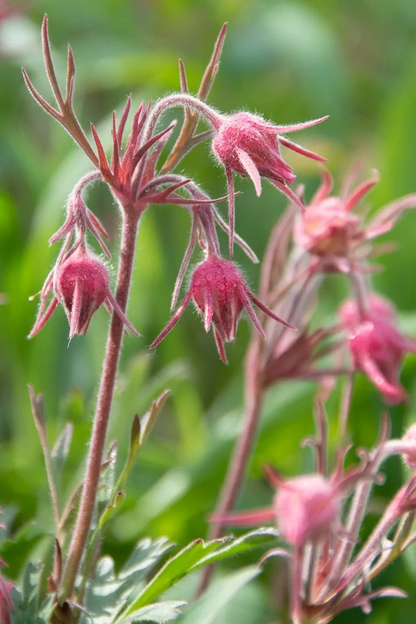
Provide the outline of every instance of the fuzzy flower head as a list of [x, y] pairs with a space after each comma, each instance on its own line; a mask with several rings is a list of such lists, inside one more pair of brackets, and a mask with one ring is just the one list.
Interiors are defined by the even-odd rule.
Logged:
[[[110, 289], [108, 269], [100, 259], [88, 251], [82, 243], [57, 264], [48, 276], [41, 293], [41, 302], [36, 321], [29, 337], [32, 337], [41, 330], [59, 304], [63, 306], [68, 319], [70, 329], [69, 336], [71, 340], [75, 334], [81, 335], [87, 333], [92, 317], [103, 304], [111, 314], [113, 310], [125, 324], [138, 336], [138, 333], [129, 322], [111, 293]], [[47, 302], [52, 291], [54, 292], [53, 297], [47, 308]]]
[[295, 240], [298, 245], [320, 259], [320, 266], [327, 271], [349, 272], [352, 262], [355, 266], [373, 252], [370, 242], [391, 229], [403, 211], [416, 206], [416, 195], [408, 195], [393, 202], [380, 210], [372, 220], [366, 223], [362, 214], [352, 212], [379, 181], [379, 176], [376, 172], [366, 181], [354, 188], [351, 188], [357, 173], [357, 167], [347, 176], [339, 196], [330, 195], [333, 183], [331, 175], [324, 169], [322, 182], [307, 208], [298, 218], [295, 227]]
[[257, 195], [261, 195], [261, 177], [266, 178], [295, 203], [304, 208], [302, 203], [289, 187], [294, 181], [296, 177], [291, 168], [282, 157], [280, 149], [282, 145], [298, 153], [315, 160], [324, 161], [322, 157], [294, 143], [283, 136], [284, 133], [301, 130], [325, 121], [327, 117], [303, 123], [287, 126], [277, 126], [266, 121], [262, 117], [246, 112], [241, 112], [226, 116], [219, 117], [215, 135], [212, 144], [213, 153], [217, 159], [225, 168], [227, 177], [230, 212], [230, 226], [231, 232], [230, 245], [232, 249], [232, 234], [234, 230], [234, 195], [233, 172], [245, 177], [250, 177], [254, 185]]
[[170, 321], [165, 328], [152, 344], [151, 348], [156, 347], [159, 343], [176, 324], [190, 301], [192, 299], [204, 322], [204, 327], [207, 332], [213, 327], [218, 352], [223, 362], [227, 361], [224, 344], [235, 340], [237, 325], [243, 310], [247, 312], [258, 332], [264, 337], [265, 335], [252, 305], [253, 303], [270, 317], [290, 327], [287, 323], [278, 317], [257, 298], [249, 289], [244, 279], [234, 263], [228, 260], [223, 259], [215, 255], [211, 255], [196, 267], [192, 276], [190, 286], [183, 301]]
[[263, 525], [271, 522], [275, 523], [284, 540], [293, 546], [302, 547], [309, 541], [318, 540], [323, 536], [336, 530], [340, 512], [340, 508], [345, 488], [342, 480], [329, 480], [317, 473], [297, 477], [290, 479], [283, 479], [272, 467], [268, 466], [264, 469], [267, 478], [276, 491], [273, 502], [271, 506], [255, 510], [234, 512], [223, 518], [212, 518], [212, 520], [236, 526], [250, 526]]
[[361, 311], [355, 301], [349, 300], [342, 305], [339, 313], [341, 322], [347, 331], [347, 338], [348, 346], [352, 356], [354, 366], [365, 374], [379, 390], [388, 404], [397, 404], [406, 398], [406, 393], [399, 381], [400, 368], [404, 357], [407, 352], [416, 352], [416, 342], [402, 335], [394, 325], [395, 317], [394, 309], [386, 300], [376, 296], [371, 296], [368, 301], [366, 310]]
[[318, 539], [331, 530], [338, 516], [340, 503], [339, 497], [332, 483], [317, 473], [293, 478], [289, 480], [283, 481], [275, 496], [273, 506], [277, 521], [278, 527], [283, 537], [289, 544], [301, 546], [310, 540]]

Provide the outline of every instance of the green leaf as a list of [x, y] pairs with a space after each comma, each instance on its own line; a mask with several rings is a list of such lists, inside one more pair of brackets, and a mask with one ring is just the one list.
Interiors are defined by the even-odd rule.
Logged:
[[260, 529], [250, 532], [219, 548], [202, 559], [197, 564], [193, 566], [192, 571], [200, 568], [204, 566], [235, 555], [257, 548], [277, 539], [278, 535], [277, 531], [272, 528], [260, 528]]
[[208, 591], [196, 602], [189, 608], [181, 619], [181, 624], [215, 624], [219, 615], [222, 611], [243, 587], [260, 574], [261, 570], [256, 566], [251, 566], [239, 570], [227, 576], [215, 580]]
[[132, 613], [125, 619], [121, 620], [120, 624], [134, 624], [138, 622], [155, 622], [159, 624], [162, 624], [167, 621], [175, 620], [181, 613], [179, 609], [188, 603], [181, 601], [164, 601], [166, 602], [155, 603], [142, 608]]
[[138, 609], [151, 603], [172, 586], [192, 570], [197, 563], [211, 552], [226, 542], [230, 541], [229, 537], [224, 539], [212, 541], [207, 543], [202, 540], [197, 540], [189, 544], [176, 555], [170, 559], [149, 583], [132, 604], [127, 609], [121, 616], [125, 618]]
[[104, 557], [99, 560], [94, 577], [89, 579], [86, 591], [86, 609], [96, 624], [106, 624], [113, 621], [116, 614], [120, 612], [120, 607], [130, 603], [133, 596], [145, 586], [145, 580], [154, 566], [173, 545], [163, 538], [158, 540], [143, 539], [137, 544], [130, 557], [117, 575], [114, 569], [114, 561], [109, 557]]

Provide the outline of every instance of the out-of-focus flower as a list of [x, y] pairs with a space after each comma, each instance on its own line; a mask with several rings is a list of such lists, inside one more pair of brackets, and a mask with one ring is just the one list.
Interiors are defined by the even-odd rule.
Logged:
[[351, 212], [380, 179], [377, 172], [369, 179], [350, 192], [350, 188], [354, 175], [348, 177], [340, 196], [328, 196], [332, 188], [332, 178], [327, 171], [323, 169], [323, 180], [321, 185], [306, 210], [298, 217], [295, 228], [295, 239], [298, 244], [320, 259], [319, 266], [321, 270], [330, 271], [349, 272], [352, 265], [356, 267], [358, 263], [373, 253], [371, 247], [368, 243], [391, 229], [404, 210], [416, 207], [416, 195], [412, 194], [399, 199], [379, 211], [375, 218], [365, 224], [363, 215]]
[[13, 583], [6, 581], [0, 574], [0, 624], [11, 624], [11, 613], [14, 608], [14, 605], [11, 597], [11, 593], [14, 587]]
[[411, 470], [416, 470], [416, 424], [412, 424], [408, 429], [402, 439], [403, 443], [406, 445], [406, 450], [403, 451], [402, 456], [405, 462]]
[[303, 202], [293, 193], [289, 187], [294, 181], [296, 177], [291, 168], [282, 157], [280, 149], [282, 145], [304, 156], [320, 161], [325, 161], [326, 159], [296, 144], [284, 137], [284, 133], [302, 130], [325, 121], [328, 117], [297, 124], [285, 126], [278, 126], [266, 121], [261, 117], [247, 112], [240, 112], [228, 116], [224, 115], [219, 116], [215, 134], [212, 145], [213, 152], [218, 160], [225, 168], [228, 186], [230, 214], [230, 247], [232, 251], [234, 224], [234, 195], [233, 172], [245, 177], [250, 177], [253, 182], [257, 195], [261, 195], [261, 177], [264, 177], [303, 209]]
[[302, 545], [311, 540], [318, 539], [332, 530], [339, 513], [339, 495], [331, 482], [318, 474], [313, 474], [294, 478], [283, 482], [274, 499], [274, 510], [276, 515], [278, 526], [284, 539], [289, 543], [295, 545]]
[[[110, 313], [115, 312], [126, 326], [137, 335], [138, 333], [127, 319], [110, 291], [108, 270], [101, 260], [88, 251], [82, 243], [62, 261], [58, 260], [56, 265], [47, 278], [41, 292], [41, 301], [36, 321], [29, 338], [37, 334], [49, 319], [59, 303], [64, 307], [70, 327], [69, 335], [70, 339], [76, 334], [86, 334], [92, 317], [103, 304]], [[53, 297], [48, 306], [49, 294], [54, 291]]]
[[264, 337], [264, 332], [252, 306], [253, 303], [266, 314], [275, 320], [289, 327], [290, 325], [277, 316], [250, 291], [244, 279], [234, 263], [211, 254], [207, 259], [197, 266], [192, 276], [190, 286], [184, 299], [174, 315], [159, 336], [151, 343], [151, 348], [155, 348], [179, 320], [190, 300], [193, 299], [196, 307], [203, 317], [205, 331], [209, 331], [212, 324], [214, 331], [214, 335], [219, 355], [223, 362], [227, 361], [224, 344], [235, 340], [238, 321], [242, 312], [246, 310], [258, 332]]
[[343, 486], [318, 474], [304, 475], [290, 479], [284, 479], [270, 467], [265, 467], [265, 475], [276, 490], [272, 506], [252, 511], [235, 512], [224, 518], [212, 518], [212, 521], [220, 521], [224, 524], [239, 526], [248, 526], [259, 525], [275, 522], [284, 540], [294, 546], [302, 546], [310, 540], [317, 540], [336, 529], [343, 492]]
[[339, 314], [342, 324], [347, 330], [347, 342], [356, 368], [364, 372], [381, 393], [388, 404], [397, 404], [406, 398], [406, 392], [399, 382], [400, 368], [404, 357], [407, 352], [416, 353], [416, 342], [402, 335], [394, 325], [395, 315], [394, 309], [386, 300], [374, 295], [369, 297], [365, 309], [361, 311], [355, 300], [348, 300], [341, 306]]

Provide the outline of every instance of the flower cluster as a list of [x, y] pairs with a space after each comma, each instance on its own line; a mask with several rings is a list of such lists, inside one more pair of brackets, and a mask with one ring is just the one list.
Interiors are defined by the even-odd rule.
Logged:
[[[61, 251], [41, 290], [38, 314], [30, 338], [38, 333], [61, 304], [69, 322], [69, 338], [86, 333], [94, 315], [103, 305], [112, 316], [86, 478], [83, 482], [80, 510], [68, 550], [66, 566], [62, 566], [61, 547], [57, 538], [56, 577], [52, 577], [57, 617], [76, 603], [79, 567], [88, 548], [88, 537], [92, 524], [124, 327], [139, 335], [126, 316], [140, 218], [151, 204], [177, 204], [186, 210], [191, 219], [190, 236], [173, 290], [170, 320], [149, 348], [155, 348], [176, 325], [192, 301], [207, 333], [212, 329], [219, 357], [227, 363], [225, 345], [235, 340], [240, 317], [246, 313], [255, 328], [246, 362], [246, 419], [214, 521], [219, 529], [213, 537], [220, 537], [223, 524], [274, 523], [287, 546], [270, 552], [290, 558], [293, 623], [325, 624], [341, 611], [358, 605], [368, 612], [371, 599], [384, 595], [400, 597], [404, 593], [392, 587], [366, 594], [367, 583], [416, 539], [409, 533], [416, 508], [416, 433], [413, 425], [401, 440], [389, 440], [387, 420], [375, 449], [361, 453], [361, 463], [345, 469], [347, 422], [352, 400], [354, 376], [364, 372], [388, 404], [400, 403], [408, 396], [400, 383], [400, 369], [406, 352], [416, 353], [416, 342], [399, 332], [393, 307], [374, 292], [369, 277], [374, 268], [368, 260], [387, 249], [372, 242], [391, 229], [404, 210], [416, 207], [416, 194], [399, 198], [367, 221], [357, 207], [378, 181], [378, 174], [355, 186], [356, 169], [348, 176], [338, 196], [332, 196], [332, 176], [324, 168], [322, 183], [307, 206], [303, 187], [292, 189], [296, 175], [283, 156], [283, 147], [318, 162], [326, 159], [286, 138], [286, 134], [318, 125], [328, 117], [291, 125], [276, 125], [251, 112], [221, 113], [206, 103], [218, 66], [226, 29], [221, 31], [196, 98], [188, 93], [185, 68], [180, 62], [181, 92], [167, 96], [154, 104], [142, 102], [132, 115], [130, 132], [125, 136], [133, 101], [129, 98], [119, 120], [112, 116], [111, 157], [107, 155], [94, 124], [91, 128], [94, 141], [91, 145], [73, 110], [75, 66], [71, 48], [68, 52], [66, 92], [62, 94], [54, 69], [45, 17], [42, 30], [45, 64], [56, 103], [55, 109], [37, 92], [23, 69], [27, 87], [38, 104], [67, 130], [95, 167], [79, 181], [68, 198], [64, 223], [50, 239], [50, 244], [61, 242]], [[270, 467], [265, 472], [275, 492], [271, 506], [256, 511], [231, 513], [252, 447], [265, 391], [282, 379], [320, 381], [315, 417], [317, 436], [310, 441], [315, 451], [315, 472], [285, 480]], [[262, 265], [259, 297], [251, 290], [233, 258], [235, 242], [254, 263], [259, 259], [247, 243], [235, 232], [235, 207], [234, 174], [250, 178], [259, 196], [263, 177], [289, 198], [289, 206], [273, 232]], [[390, 502], [366, 543], [359, 545], [360, 529], [382, 462], [392, 454], [399, 454], [414, 473]], [[95, 181], [106, 183], [117, 203], [122, 224], [120, 257], [115, 297], [111, 291], [108, 263], [111, 257], [106, 229], [86, 204], [85, 191]], [[202, 141], [210, 141], [210, 149], [226, 173], [227, 195], [214, 200], [194, 180], [175, 173], [174, 168], [187, 152]], [[310, 328], [321, 285], [328, 272], [347, 280], [350, 292], [330, 326]], [[339, 376], [345, 379], [339, 423], [340, 438], [335, 461], [331, 461], [327, 437], [328, 424], [324, 404]], [[159, 131], [157, 127], [164, 111], [177, 105], [184, 110], [184, 121], [176, 142], [164, 162], [162, 156], [175, 127], [175, 122]], [[10, 588], [0, 577], [0, 619], [8, 624], [11, 609]], [[228, 259], [222, 255], [217, 229], [228, 234]], [[215, 204], [228, 199], [228, 224], [221, 216]], [[136, 443], [138, 418], [132, 434], [132, 456], [143, 442]], [[190, 283], [180, 305], [178, 301], [187, 273]], [[200, 261], [189, 271], [195, 249], [199, 248]], [[206, 132], [196, 133], [199, 120], [210, 125]], [[390, 550], [384, 547], [396, 526]], [[92, 252], [97, 245], [106, 260]]]

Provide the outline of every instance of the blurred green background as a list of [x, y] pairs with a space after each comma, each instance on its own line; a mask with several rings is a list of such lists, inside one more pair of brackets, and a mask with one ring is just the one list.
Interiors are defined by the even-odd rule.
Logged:
[[[66, 317], [61, 309], [36, 339], [26, 341], [38, 306], [27, 298], [39, 290], [58, 252], [46, 242], [63, 220], [65, 199], [76, 181], [91, 165], [61, 128], [35, 105], [24, 86], [19, 67], [23, 64], [40, 92], [50, 99], [41, 56], [40, 23], [47, 11], [58, 74], [64, 78], [66, 43], [71, 41], [77, 66], [75, 107], [86, 130], [92, 120], [108, 138], [110, 111], [121, 111], [127, 94], [132, 93], [134, 105], [178, 89], [177, 57], [185, 60], [191, 91], [196, 91], [217, 34], [224, 20], [230, 22], [221, 68], [209, 101], [225, 112], [249, 108], [281, 124], [330, 114], [330, 121], [296, 138], [303, 144], [326, 155], [338, 186], [353, 161], [362, 160], [364, 173], [375, 167], [381, 171], [381, 182], [371, 196], [375, 209], [403, 194], [416, 191], [416, 3], [412, 0], [289, 1], [269, 0], [75, 0], [68, 2], [26, 0], [21, 3], [0, 3], [0, 292], [7, 293], [7, 303], [0, 306], [0, 503], [7, 511], [14, 531], [20, 531], [19, 548], [10, 551], [9, 576], [18, 577], [25, 558], [42, 550], [41, 531], [51, 529], [46, 485], [41, 452], [30, 411], [26, 383], [45, 395], [50, 438], [53, 442], [69, 419], [75, 427], [67, 480], [68, 488], [81, 473], [90, 429], [108, 321], [104, 310], [97, 313], [87, 337], [76, 337], [68, 346]], [[170, 297], [189, 231], [189, 216], [177, 206], [159, 206], [148, 210], [141, 227], [134, 280], [128, 316], [144, 338], [126, 337], [110, 435], [119, 441], [121, 458], [125, 455], [132, 415], [144, 412], [160, 391], [169, 386], [173, 391], [131, 479], [122, 513], [113, 521], [104, 549], [121, 562], [133, 542], [142, 535], [166, 535], [181, 545], [206, 533], [206, 516], [213, 509], [241, 417], [242, 391], [242, 363], [249, 336], [248, 324], [240, 323], [237, 343], [228, 347], [229, 367], [220, 364], [212, 337], [205, 335], [198, 317], [189, 310], [154, 354], [145, 349], [169, 318]], [[311, 468], [310, 451], [299, 449], [299, 439], [312, 432], [311, 400], [314, 384], [286, 384], [270, 392], [264, 411], [259, 441], [239, 506], [246, 508], [268, 503], [272, 492], [261, 476], [261, 464], [272, 461], [287, 476]], [[416, 214], [408, 214], [393, 231], [398, 251], [382, 260], [385, 271], [374, 279], [377, 288], [395, 301], [408, 328], [415, 329]], [[285, 206], [284, 198], [268, 185], [258, 200], [249, 182], [238, 181], [237, 229], [261, 257], [270, 231]], [[264, 573], [230, 605], [220, 622], [254, 624], [280, 621], [275, 587], [278, 564], [269, 563]], [[380, 582], [401, 586], [411, 594], [408, 601], [380, 600], [366, 622], [414, 622], [416, 610], [416, 556], [415, 552], [386, 572]], [[356, 387], [350, 430], [355, 444], [372, 444], [383, 406], [371, 384], [360, 378]], [[223, 195], [225, 183], [221, 170], [215, 166], [205, 144], [180, 163], [179, 170], [194, 178], [213, 196]], [[107, 190], [97, 186], [89, 195], [89, 204], [111, 232], [111, 249], [117, 250], [120, 219]], [[398, 461], [389, 464], [387, 484], [377, 490], [376, 508], [401, 484], [402, 470]], [[318, 183], [316, 164], [292, 158], [309, 198]], [[393, 433], [398, 436], [416, 417], [411, 403], [392, 409]], [[330, 280], [324, 292], [329, 321], [344, 290], [340, 280]], [[410, 394], [414, 393], [415, 360], [409, 357], [402, 378]], [[237, 250], [237, 258], [255, 289], [259, 271]], [[364, 621], [358, 610], [339, 616], [338, 622]], [[26, 525], [37, 514], [37, 525]], [[330, 417], [336, 417], [335, 401]]]

